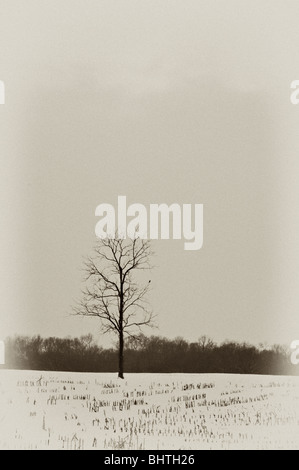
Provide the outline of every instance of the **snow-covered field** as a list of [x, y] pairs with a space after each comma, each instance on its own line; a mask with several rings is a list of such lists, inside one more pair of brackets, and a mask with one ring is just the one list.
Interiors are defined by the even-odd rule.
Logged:
[[299, 378], [221, 375], [127, 375], [126, 380], [121, 381], [111, 374], [75, 374], [71, 373], [0, 371], [0, 449], [127, 449], [131, 450], [144, 449], [150, 450], [243, 449], [299, 449]]

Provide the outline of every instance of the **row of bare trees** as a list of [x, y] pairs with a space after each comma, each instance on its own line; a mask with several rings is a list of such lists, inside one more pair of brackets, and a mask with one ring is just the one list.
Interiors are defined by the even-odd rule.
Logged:
[[[284, 375], [298, 375], [299, 371], [298, 367], [292, 366], [287, 351], [280, 347], [267, 348], [229, 342], [218, 345], [204, 336], [196, 342], [190, 343], [181, 338], [172, 340], [156, 336], [148, 337], [141, 335], [138, 341], [129, 337], [124, 348], [126, 371], [130, 373], [226, 373]], [[96, 344], [91, 335], [78, 338], [65, 338], [17, 337], [6, 340], [6, 368], [60, 371], [89, 372], [105, 373], [118, 371], [118, 348], [105, 349]]]

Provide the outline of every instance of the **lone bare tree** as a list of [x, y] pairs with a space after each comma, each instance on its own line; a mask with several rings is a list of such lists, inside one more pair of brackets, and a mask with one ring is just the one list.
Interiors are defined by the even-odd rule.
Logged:
[[103, 333], [113, 332], [118, 335], [119, 343], [119, 378], [124, 379], [124, 348], [126, 335], [134, 338], [141, 333], [142, 327], [153, 326], [153, 315], [148, 306], [146, 295], [148, 293], [151, 281], [147, 280], [145, 284], [140, 282], [136, 279], [137, 271], [151, 269], [150, 261], [151, 251], [150, 242], [139, 238], [131, 239], [108, 239], [98, 239], [93, 255], [85, 261], [86, 285], [82, 292], [82, 298], [75, 310], [75, 314], [91, 317], [95, 317], [101, 320]]

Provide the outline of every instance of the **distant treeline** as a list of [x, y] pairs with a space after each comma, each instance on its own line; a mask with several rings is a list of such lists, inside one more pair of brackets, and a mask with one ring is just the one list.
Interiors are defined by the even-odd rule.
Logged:
[[[141, 336], [140, 338], [127, 340], [125, 356], [125, 372], [130, 373], [225, 373], [248, 374], [281, 375], [298, 375], [299, 371], [297, 367], [291, 365], [289, 354], [284, 348], [277, 346], [270, 348], [262, 346], [258, 348], [244, 343], [228, 342], [218, 345], [206, 337], [202, 337], [196, 342], [190, 343], [180, 338], [172, 340], [156, 336], [149, 337]], [[80, 338], [50, 338], [44, 339], [39, 336], [31, 337], [19, 337], [9, 338], [5, 341], [6, 351], [6, 369], [61, 371], [106, 373], [118, 371], [118, 357], [117, 348], [105, 349], [96, 344], [91, 334]]]

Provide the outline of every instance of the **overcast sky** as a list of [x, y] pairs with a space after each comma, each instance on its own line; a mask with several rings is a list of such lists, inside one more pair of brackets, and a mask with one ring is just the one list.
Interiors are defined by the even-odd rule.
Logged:
[[95, 208], [105, 202], [116, 204], [118, 195], [126, 195], [129, 203], [204, 203], [204, 248], [197, 252], [185, 252], [181, 241], [154, 242], [156, 269], [150, 274], [153, 288], [150, 300], [159, 320], [160, 334], [171, 337], [182, 336], [192, 341], [206, 333], [219, 342], [226, 339], [288, 344], [299, 336], [299, 255], [298, 240], [299, 108], [290, 103], [290, 83], [299, 77], [299, 4], [297, 0], [105, 0], [0, 0], [0, 79], [6, 84], [6, 106], [0, 106], [1, 281], [0, 286], [0, 339], [12, 334], [80, 335], [91, 331], [102, 342], [97, 321], [70, 318], [71, 307], [80, 294], [82, 258], [90, 252], [94, 242]]

